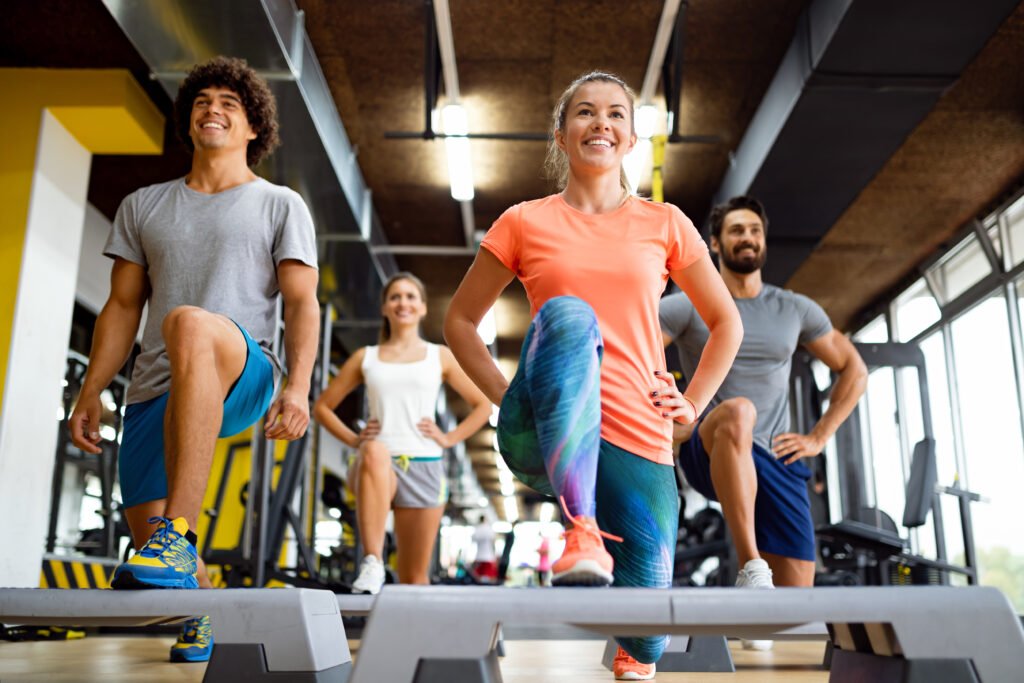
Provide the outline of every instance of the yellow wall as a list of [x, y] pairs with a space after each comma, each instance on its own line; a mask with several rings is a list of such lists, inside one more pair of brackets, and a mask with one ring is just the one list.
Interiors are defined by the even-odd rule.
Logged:
[[13, 322], [18, 290], [42, 113], [47, 108], [77, 140], [93, 154], [158, 154], [162, 153], [163, 117], [128, 71], [120, 70], [63, 70], [2, 68], [0, 72], [0, 95], [5, 103], [0, 109], [0, 130], [4, 131], [4, 151], [0, 158], [0, 263], [0, 406], [2, 410]]

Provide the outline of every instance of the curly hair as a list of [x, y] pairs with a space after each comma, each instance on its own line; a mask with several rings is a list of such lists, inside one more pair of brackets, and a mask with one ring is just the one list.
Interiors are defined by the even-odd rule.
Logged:
[[189, 152], [194, 152], [194, 144], [189, 134], [192, 109], [195, 99], [204, 88], [213, 87], [227, 88], [239, 95], [249, 124], [258, 137], [248, 143], [247, 152], [247, 162], [250, 167], [258, 164], [276, 148], [279, 142], [276, 100], [267, 83], [242, 59], [219, 56], [205, 63], [195, 66], [188, 74], [179, 89], [174, 105], [175, 129], [180, 140]]

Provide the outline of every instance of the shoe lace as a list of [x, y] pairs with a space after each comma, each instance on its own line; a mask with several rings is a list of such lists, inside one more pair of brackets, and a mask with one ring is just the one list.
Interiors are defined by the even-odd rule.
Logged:
[[188, 620], [184, 623], [182, 631], [179, 635], [178, 642], [183, 643], [193, 643], [196, 639], [200, 625], [201, 619], [197, 617]]
[[157, 557], [180, 536], [174, 529], [171, 519], [155, 516], [148, 519], [148, 523], [153, 524], [160, 523], [156, 530], [151, 536], [143, 548], [139, 551], [139, 555], [146, 557]]
[[207, 643], [211, 635], [211, 625], [208, 617], [197, 619], [198, 623], [196, 629], [195, 642], [202, 643]]
[[562, 509], [567, 519], [572, 523], [573, 527], [583, 532], [594, 536], [599, 539], [604, 538], [619, 543], [623, 542], [623, 538], [608, 533], [601, 530], [593, 523], [589, 519], [578, 516], [573, 516], [569, 510], [565, 501], [564, 496], [560, 496], [559, 499]]

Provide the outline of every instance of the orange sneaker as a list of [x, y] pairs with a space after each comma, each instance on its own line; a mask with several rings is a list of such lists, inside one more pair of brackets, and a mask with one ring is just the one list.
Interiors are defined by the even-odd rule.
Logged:
[[650, 680], [655, 677], [656, 669], [656, 665], [652, 663], [648, 664], [641, 663], [632, 657], [619, 647], [613, 662], [613, 670], [616, 680], [622, 680], [635, 681]]
[[621, 538], [600, 531], [593, 519], [584, 517], [573, 517], [561, 499], [563, 510], [573, 526], [565, 531], [565, 548], [560, 558], [552, 566], [552, 584], [560, 586], [606, 586], [613, 582], [613, 559], [604, 547], [602, 536], [621, 543]]

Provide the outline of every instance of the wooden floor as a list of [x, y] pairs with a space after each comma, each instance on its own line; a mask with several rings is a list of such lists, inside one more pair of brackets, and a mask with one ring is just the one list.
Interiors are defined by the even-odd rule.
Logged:
[[[0, 683], [39, 681], [122, 683], [157, 683], [202, 680], [206, 664], [171, 664], [166, 661], [172, 637], [122, 637], [90, 635], [83, 640], [60, 642], [0, 643]], [[504, 683], [584, 683], [612, 681], [612, 675], [600, 665], [604, 644], [601, 640], [566, 641], [544, 640], [518, 640], [505, 642], [507, 655], [501, 662]], [[779, 642], [771, 652], [743, 651], [737, 642], [730, 642], [737, 672], [732, 674], [659, 674], [656, 679], [662, 683], [806, 683], [827, 681], [828, 675], [820, 666], [824, 650], [824, 642]], [[353, 656], [358, 657], [358, 641], [351, 641]]]

